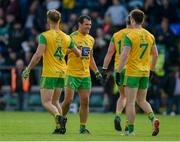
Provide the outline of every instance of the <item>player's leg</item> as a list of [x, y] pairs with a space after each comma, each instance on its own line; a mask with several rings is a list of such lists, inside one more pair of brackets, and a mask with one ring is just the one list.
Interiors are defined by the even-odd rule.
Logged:
[[128, 121], [128, 130], [130, 135], [133, 134], [134, 134], [134, 129], [135, 115], [136, 111], [135, 113], [135, 103], [138, 89], [139, 85], [139, 77], [126, 76], [124, 81], [125, 89], [125, 93], [127, 101], [126, 102], [126, 117]]
[[66, 87], [65, 88], [65, 95], [62, 105], [62, 115], [65, 116], [66, 116], [69, 110], [71, 104], [73, 100], [74, 94], [74, 90], [70, 88]]
[[[123, 69], [120, 75], [120, 86], [117, 88], [119, 88], [120, 96], [117, 101], [116, 108], [116, 115], [114, 121], [114, 125], [116, 130], [121, 131], [122, 129], [121, 124], [121, 120], [120, 116], [126, 104], [126, 99], [123, 84], [124, 86], [125, 71], [125, 69]], [[125, 132], [127, 129], [128, 128], [125, 128]]]
[[61, 115], [62, 115], [62, 108], [61, 108], [59, 100], [61, 95], [62, 89], [60, 88], [56, 88], [54, 91], [54, 93], [52, 99], [52, 103], [55, 107], [56, 105], [56, 107]]
[[78, 90], [79, 91], [80, 99], [80, 133], [83, 134], [89, 134], [90, 132], [86, 129], [86, 125], [88, 117], [89, 109], [89, 99], [91, 91], [92, 81], [91, 83], [91, 78], [89, 77], [84, 77], [86, 78], [82, 78], [81, 83]]
[[148, 86], [149, 82], [149, 78], [147, 77], [142, 77], [140, 81], [139, 89], [138, 91], [137, 98], [137, 102], [140, 107], [147, 113], [149, 118], [153, 124], [153, 131], [152, 135], [155, 136], [159, 133], [159, 124], [160, 124], [158, 119], [156, 118], [155, 117], [154, 113], [149, 103], [146, 101], [147, 91]]
[[64, 130], [62, 133], [61, 128], [60, 122], [62, 118], [62, 117], [59, 112], [56, 106], [52, 104], [52, 98], [54, 93], [54, 89], [40, 89], [41, 97], [42, 104], [46, 110], [54, 116], [56, 124], [56, 128], [54, 132], [52, 133], [57, 134], [63, 133], [62, 134], [64, 133]]
[[66, 116], [69, 110], [70, 104], [72, 103], [74, 95], [74, 91], [78, 86], [79, 85], [78, 78], [76, 77], [71, 76], [67, 76], [65, 80], [65, 95], [62, 105], [62, 112], [63, 116]]
[[121, 131], [122, 129], [121, 124], [121, 120], [120, 116], [122, 112], [125, 107], [126, 103], [126, 99], [125, 95], [124, 88], [125, 87], [121, 86], [119, 88], [120, 95], [117, 101], [116, 108], [116, 115], [114, 121], [114, 125], [116, 130]]
[[89, 133], [89, 132], [86, 128], [87, 118], [88, 120], [89, 107], [89, 103], [90, 89], [78, 89], [80, 97], [80, 133]]
[[[41, 100], [43, 105], [47, 111], [48, 111], [54, 116], [56, 124], [56, 128], [54, 132], [52, 133], [57, 134], [63, 134], [65, 133], [65, 129], [61, 125], [64, 120], [64, 119], [59, 112], [58, 108], [53, 104], [53, 98], [55, 91], [54, 87], [55, 88], [63, 88], [64, 86], [64, 79], [60, 78], [43, 77], [41, 77], [40, 85], [41, 89], [40, 88], [41, 96]], [[59, 94], [57, 96], [60, 96], [60, 92]], [[57, 98], [59, 97], [55, 97]]]
[[150, 119], [153, 124], [153, 131], [152, 135], [154, 136], [158, 134], [159, 132], [159, 120], [156, 118], [154, 113], [152, 109], [150, 104], [146, 101], [147, 92], [148, 84], [148, 78], [144, 78], [146, 77], [142, 78], [140, 82], [140, 87], [139, 85], [140, 89], [138, 91], [137, 96], [137, 100], [136, 98], [137, 103], [143, 110], [145, 112], [148, 114], [148, 118]]
[[134, 129], [135, 115], [136, 114], [135, 107], [136, 97], [138, 88], [125, 87], [125, 92], [127, 100], [126, 105], [126, 115], [128, 123], [128, 128], [129, 134], [130, 134], [134, 133]]
[[[67, 118], [63, 117], [62, 114], [62, 109], [60, 105], [60, 102], [59, 102], [62, 90], [61, 88], [56, 88], [53, 95], [52, 99], [52, 103], [58, 110], [60, 115], [57, 115], [56, 119], [55, 119], [57, 126], [59, 122], [60, 124], [61, 128], [61, 132], [62, 130], [65, 134], [66, 131], [65, 124], [66, 126]], [[57, 131], [56, 129], [55, 131]]]

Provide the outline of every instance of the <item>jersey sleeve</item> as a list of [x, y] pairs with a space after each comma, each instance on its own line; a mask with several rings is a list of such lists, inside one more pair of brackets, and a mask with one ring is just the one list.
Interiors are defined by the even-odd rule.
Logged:
[[74, 42], [72, 37], [70, 35], [70, 42], [69, 47], [70, 49], [74, 48]]
[[114, 43], [114, 37], [112, 37], [110, 41], [112, 43]]
[[124, 47], [128, 46], [128, 47], [132, 48], [132, 42], [130, 38], [126, 35], [124, 37]]
[[40, 44], [44, 44], [47, 45], [47, 41], [44, 35], [42, 34], [40, 34], [38, 40], [39, 45]]

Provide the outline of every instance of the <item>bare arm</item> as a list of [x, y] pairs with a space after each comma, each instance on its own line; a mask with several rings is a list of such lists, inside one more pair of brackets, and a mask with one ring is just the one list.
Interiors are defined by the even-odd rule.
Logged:
[[105, 69], [107, 69], [112, 58], [112, 57], [116, 50], [114, 44], [115, 43], [110, 42], [107, 53], [104, 60], [103, 67]]
[[157, 44], [155, 44], [152, 49], [152, 58], [151, 67], [151, 71], [154, 71], [155, 70], [155, 66], [157, 61], [158, 55], [158, 51], [156, 45]]
[[95, 73], [99, 70], [98, 69], [93, 56], [93, 53], [91, 51], [90, 56], [90, 69], [94, 71], [92, 72], [96, 72]]
[[120, 62], [117, 72], [119, 72], [119, 74], [122, 70], [126, 63], [127, 58], [131, 50], [131, 47], [127, 46], [125, 46], [123, 50], [120, 58]]
[[30, 70], [39, 62], [45, 51], [46, 45], [44, 44], [39, 44], [39, 45], [31, 60], [28, 66], [28, 67]]
[[75, 46], [73, 46], [75, 47], [70, 50], [73, 52], [74, 52], [74, 54], [78, 57], [82, 56], [81, 55], [81, 50], [79, 49]]

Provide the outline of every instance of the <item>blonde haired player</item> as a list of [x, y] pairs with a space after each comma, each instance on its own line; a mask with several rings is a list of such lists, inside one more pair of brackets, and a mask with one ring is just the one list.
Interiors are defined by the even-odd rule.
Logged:
[[[113, 55], [115, 54], [114, 71], [116, 72], [118, 68], [120, 59], [120, 56], [122, 52], [124, 45], [124, 36], [129, 33], [131, 29], [129, 15], [126, 22], [127, 27], [123, 29], [118, 31], [119, 32], [114, 33], [109, 45], [107, 54], [106, 54], [103, 65], [102, 70], [102, 75], [105, 81], [107, 78], [107, 73], [108, 67]], [[120, 115], [125, 107], [126, 103], [126, 98], [124, 92], [124, 88], [123, 84], [125, 75], [125, 68], [124, 68], [121, 73], [120, 82], [118, 85], [119, 90], [120, 94], [120, 95], [117, 102], [116, 107], [116, 115], [114, 121], [114, 126], [117, 131], [121, 131], [122, 129], [121, 124], [121, 120]], [[126, 126], [125, 131], [127, 131], [127, 127]]]
[[[135, 9], [130, 12], [130, 18], [131, 24], [133, 28], [124, 38], [124, 48], [120, 58], [120, 62], [119, 67], [116, 74], [116, 82], [119, 82], [121, 72], [126, 63], [125, 80], [124, 80], [126, 99], [127, 97], [126, 110], [126, 114], [128, 122], [128, 131], [129, 131], [128, 135], [135, 135], [134, 131], [135, 111], [135, 102], [137, 102], [140, 107], [146, 112], [153, 125], [153, 127], [152, 136], [156, 136], [159, 132], [159, 121], [155, 116], [153, 111], [150, 105], [146, 100], [147, 91], [149, 80], [150, 70], [154, 72], [156, 61], [157, 61], [158, 53], [155, 43], [155, 40], [153, 35], [143, 28], [142, 29], [142, 25], [144, 20], [144, 14], [141, 10]], [[152, 62], [150, 62], [150, 56], [152, 53]]]
[[64, 88], [64, 81], [66, 70], [66, 63], [64, 58], [68, 49], [70, 49], [74, 52], [76, 56], [80, 56], [80, 52], [75, 46], [74, 48], [74, 44], [73, 40], [59, 29], [59, 24], [61, 19], [61, 15], [57, 10], [53, 9], [54, 10], [49, 10], [47, 13], [47, 21], [49, 26], [49, 30], [44, 32], [40, 34], [38, 43], [38, 47], [29, 64], [27, 68], [23, 71], [22, 75], [25, 79], [26, 78], [28, 77], [31, 70], [40, 60], [43, 55], [43, 66], [41, 79], [40, 84], [41, 101], [45, 109], [54, 116], [56, 124], [56, 128], [53, 133], [54, 134], [64, 134], [66, 131], [65, 126], [67, 119], [62, 116], [62, 112], [61, 107], [59, 103], [60, 93], [61, 95], [62, 88]]

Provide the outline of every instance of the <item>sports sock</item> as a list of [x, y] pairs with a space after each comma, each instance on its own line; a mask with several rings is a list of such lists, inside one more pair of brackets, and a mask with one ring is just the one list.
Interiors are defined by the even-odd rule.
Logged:
[[[126, 129], [127, 128], [128, 130], [128, 120], [126, 120], [125, 129]], [[125, 130], [125, 131], [126, 131], [127, 130]]]
[[155, 118], [155, 116], [154, 112], [149, 112], [148, 114], [148, 118], [152, 121], [150, 122], [153, 122]]
[[121, 113], [120, 112], [116, 112], [116, 116], [119, 116], [119, 118]]
[[134, 124], [128, 124], [128, 129], [129, 133], [133, 132], [134, 130]]
[[86, 126], [86, 124], [81, 123], [80, 126], [80, 131], [81, 131], [85, 130]]
[[60, 115], [61, 114], [56, 114], [55, 116], [56, 128], [59, 129], [60, 127], [59, 121]]

